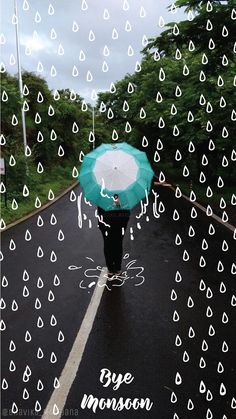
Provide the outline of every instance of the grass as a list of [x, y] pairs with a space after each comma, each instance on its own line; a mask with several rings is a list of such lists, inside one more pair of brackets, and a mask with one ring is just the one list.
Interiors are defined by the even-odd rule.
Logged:
[[[222, 188], [217, 187], [217, 182], [208, 182], [200, 183], [198, 179], [197, 180], [191, 180], [190, 176], [184, 178], [180, 169], [174, 169], [171, 164], [162, 165], [157, 168], [157, 174], [161, 169], [166, 177], [166, 181], [171, 183], [174, 186], [178, 185], [180, 189], [183, 194], [189, 197], [192, 189], [196, 196], [196, 201], [206, 207], [209, 205], [211, 206], [214, 213], [220, 216], [225, 209], [229, 217], [229, 222], [233, 223], [233, 225], [236, 225], [236, 216], [235, 205], [232, 205], [232, 197], [235, 192], [235, 185], [226, 183]], [[212, 196], [207, 196], [207, 189], [209, 185], [212, 191]], [[221, 208], [220, 205], [222, 198], [224, 199], [226, 206], [225, 208]], [[224, 178], [223, 174], [222, 176], [223, 180]]]
[[[174, 185], [179, 185], [181, 190], [185, 195], [189, 195], [191, 188], [195, 193], [198, 200], [203, 202], [208, 203], [209, 200], [213, 203], [217, 204], [222, 196], [228, 205], [230, 205], [232, 195], [235, 191], [235, 185], [230, 185], [224, 184], [223, 188], [219, 188], [216, 183], [208, 182], [207, 181], [201, 184], [198, 179], [196, 181], [196, 174], [192, 173], [192, 180], [191, 176], [183, 177], [182, 172], [179, 168], [177, 169], [173, 168], [171, 164], [163, 164], [157, 167], [157, 172], [163, 171], [167, 181], [168, 181]], [[209, 185], [213, 193], [212, 197], [207, 197], [206, 192]]]
[[[7, 225], [19, 219], [37, 209], [36, 202], [37, 197], [40, 201], [42, 205], [50, 201], [48, 197], [50, 189], [56, 197], [76, 181], [72, 176], [71, 166], [64, 167], [60, 166], [41, 174], [35, 173], [30, 174], [29, 186], [27, 185], [29, 189], [29, 194], [27, 197], [23, 197], [22, 190], [12, 191], [8, 193], [7, 208], [6, 208], [4, 199], [1, 195], [1, 217]], [[14, 198], [17, 202], [18, 208], [14, 210], [12, 207], [12, 201]]]
[[[38, 196], [42, 205], [49, 202], [48, 194], [51, 189], [55, 197], [77, 180], [72, 177], [72, 171], [73, 163], [67, 162], [66, 166], [58, 166], [50, 169], [39, 175], [36, 170], [30, 171], [29, 186], [30, 193], [27, 197], [23, 197], [22, 192], [22, 188], [8, 193], [7, 209], [5, 206], [3, 195], [1, 193], [1, 217], [7, 225], [19, 219], [37, 209], [35, 205], [35, 201]], [[212, 197], [207, 197], [206, 193], [208, 184], [207, 183], [201, 184], [197, 181], [193, 181], [192, 185], [192, 189], [196, 195], [197, 201], [205, 206], [211, 205], [215, 213], [222, 213], [222, 209], [220, 209], [220, 202], [222, 197], [225, 201], [227, 207], [226, 211], [229, 213], [231, 222], [236, 223], [235, 206], [231, 205], [232, 194], [235, 193], [235, 186], [224, 185], [224, 188], [218, 188], [217, 185], [209, 185], [213, 193]], [[157, 172], [162, 170], [165, 175], [167, 181], [169, 181], [174, 185], [178, 184], [183, 194], [189, 196], [191, 189], [189, 178], [183, 178], [182, 173], [178, 172], [169, 164], [158, 166]], [[13, 198], [17, 201], [18, 207], [16, 210], [12, 209], [12, 202]]]
[[192, 189], [189, 182], [180, 181], [176, 183], [178, 184], [180, 188], [182, 193], [188, 196], [189, 196], [191, 189], [194, 191], [195, 194], [198, 202], [206, 205], [211, 204], [215, 205], [219, 205], [222, 197], [225, 201], [226, 205], [229, 206], [231, 205], [231, 201], [232, 195], [235, 191], [235, 187], [231, 186], [224, 186], [224, 188], [218, 188], [218, 187], [214, 185], [210, 185], [212, 192], [213, 193], [211, 197], [206, 196], [207, 190], [207, 186], [209, 185], [203, 186], [193, 182], [192, 187]]

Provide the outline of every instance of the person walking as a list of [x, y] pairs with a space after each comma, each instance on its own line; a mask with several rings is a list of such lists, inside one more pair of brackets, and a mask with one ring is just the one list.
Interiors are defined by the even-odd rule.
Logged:
[[111, 277], [115, 275], [119, 275], [121, 272], [123, 252], [123, 238], [126, 230], [130, 215], [130, 210], [125, 210], [120, 207], [119, 197], [116, 193], [113, 198], [114, 205], [116, 209], [108, 211], [103, 210], [102, 208], [98, 207], [99, 222], [98, 223], [99, 228], [103, 236], [104, 244], [104, 254], [108, 271], [108, 276]]
[[98, 207], [98, 226], [102, 233], [104, 241], [104, 253], [110, 278], [115, 274], [119, 274], [122, 265], [123, 247], [123, 239], [130, 215], [130, 210], [135, 207], [138, 203], [150, 193], [151, 184], [154, 172], [150, 164], [146, 153], [137, 149], [126, 142], [118, 142], [120, 143], [102, 144], [86, 155], [84, 156], [79, 175], [79, 180], [86, 199]]

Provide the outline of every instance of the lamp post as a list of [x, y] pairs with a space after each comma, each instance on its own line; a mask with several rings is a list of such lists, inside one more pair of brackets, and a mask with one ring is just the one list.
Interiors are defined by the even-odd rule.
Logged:
[[92, 113], [92, 128], [94, 141], [93, 142], [93, 150], [95, 147], [95, 110], [93, 106]]
[[[19, 42], [19, 38], [18, 21], [19, 21], [18, 17], [17, 0], [14, 0], [14, 11], [16, 19], [15, 29], [16, 33], [16, 39], [17, 55], [18, 75], [19, 86], [20, 96], [22, 100], [23, 98], [23, 86], [22, 79], [21, 66], [20, 47]], [[22, 129], [23, 133], [24, 152], [25, 151], [26, 153], [27, 141], [26, 132], [25, 113], [22, 104], [21, 106], [22, 128]]]

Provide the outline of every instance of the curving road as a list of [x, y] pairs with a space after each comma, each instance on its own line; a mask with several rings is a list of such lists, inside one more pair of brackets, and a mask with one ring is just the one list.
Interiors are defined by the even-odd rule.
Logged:
[[[232, 232], [199, 210], [193, 210], [191, 204], [183, 199], [177, 199], [170, 188], [158, 188], [160, 218], [153, 217], [153, 197], [144, 216], [138, 220], [139, 206], [133, 212], [125, 239], [125, 255], [124, 266], [134, 260], [126, 269], [126, 282], [120, 287], [105, 288], [76, 378], [71, 386], [62, 417], [112, 419], [117, 417], [131, 419], [171, 419], [236, 418], [235, 354], [236, 346], [236, 336], [235, 331], [236, 279], [233, 261], [235, 242]], [[81, 190], [76, 189], [39, 214], [3, 233], [2, 240], [3, 261], [2, 266], [2, 341], [2, 417], [10, 417], [14, 411], [17, 418], [28, 417], [32, 418], [41, 417], [54, 389], [55, 379], [60, 376], [91, 300], [97, 277], [92, 277], [98, 266], [104, 266], [101, 234], [97, 227], [93, 208], [83, 202], [81, 217], [82, 229], [78, 224], [78, 197]], [[84, 394], [91, 394], [99, 399], [104, 398], [149, 398], [154, 404], [149, 411], [140, 408], [121, 411], [97, 408], [96, 414], [89, 408], [82, 409], [81, 404]], [[121, 384], [117, 390], [102, 385], [100, 375], [103, 368], [119, 374], [131, 373], [134, 378], [132, 382]], [[144, 282], [140, 285], [140, 266], [143, 270]], [[174, 209], [179, 216], [179, 220], [173, 220]]]

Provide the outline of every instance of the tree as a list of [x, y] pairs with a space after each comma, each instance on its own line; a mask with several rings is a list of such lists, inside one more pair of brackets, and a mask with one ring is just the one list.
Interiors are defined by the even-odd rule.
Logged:
[[[236, 13], [233, 8], [233, 2], [182, 0], [177, 0], [176, 7], [186, 7], [187, 11], [193, 10], [196, 15], [189, 15], [189, 19], [178, 23], [172, 22], [166, 25], [167, 29], [157, 37], [150, 39], [148, 44], [144, 49], [141, 70], [132, 75], [128, 75], [122, 80], [116, 83], [116, 89], [114, 93], [107, 92], [100, 95], [99, 99], [114, 111], [115, 116], [111, 121], [103, 114], [105, 126], [122, 126], [128, 118], [132, 128], [133, 137], [135, 145], [141, 148], [143, 138], [147, 137], [149, 146], [147, 150], [152, 161], [156, 151], [156, 141], [161, 140], [164, 147], [162, 154], [166, 160], [182, 168], [191, 159], [191, 172], [198, 178], [202, 169], [202, 156], [208, 157], [209, 163], [205, 170], [213, 180], [220, 171], [220, 160], [224, 156], [229, 159], [232, 151], [232, 143], [235, 136], [235, 103], [232, 91], [236, 84], [235, 75], [235, 46], [233, 37]], [[134, 87], [133, 93], [127, 98], [127, 82], [131, 82]], [[129, 110], [125, 115], [121, 106], [125, 98], [128, 102]], [[190, 143], [194, 144], [195, 153], [190, 155], [189, 148]], [[177, 149], [183, 158], [176, 162], [175, 155]], [[214, 152], [209, 147], [209, 143], [214, 145]], [[231, 170], [227, 170], [228, 178]], [[141, 117], [142, 112], [146, 117]]]
[[[8, 196], [12, 195], [22, 197], [22, 188], [24, 184], [31, 185], [35, 182], [34, 175], [37, 171], [38, 163], [42, 164], [46, 172], [55, 170], [60, 165], [71, 168], [79, 166], [81, 152], [86, 153], [90, 150], [91, 144], [89, 140], [92, 128], [92, 115], [90, 106], [84, 106], [84, 102], [81, 96], [67, 89], [52, 92], [48, 86], [46, 80], [30, 72], [23, 72], [22, 76], [23, 82], [23, 99], [20, 98], [17, 76], [11, 76], [5, 72], [1, 76], [2, 133], [6, 142], [2, 148], [3, 157], [5, 157], [8, 171]], [[26, 159], [22, 135], [21, 108], [23, 107], [25, 113], [27, 141], [31, 156], [27, 158], [30, 176], [26, 177]]]

